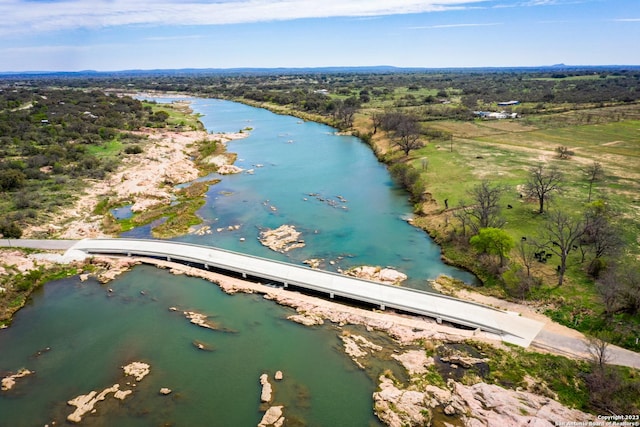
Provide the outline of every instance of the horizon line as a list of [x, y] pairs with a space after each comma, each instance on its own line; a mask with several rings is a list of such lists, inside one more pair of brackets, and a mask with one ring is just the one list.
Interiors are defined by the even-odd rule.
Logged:
[[493, 66], [489, 65], [467, 66], [440, 66], [436, 67], [416, 66], [374, 65], [338, 65], [316, 66], [290, 66], [268, 67], [255, 66], [255, 67], [246, 66], [238, 67], [202, 67], [166, 68], [136, 68], [113, 70], [96, 70], [92, 69], [76, 70], [32, 70], [10, 71], [0, 71], [0, 75], [9, 75], [30, 74], [34, 75], [43, 74], [97, 74], [120, 73], [135, 72], [139, 73], [148, 72], [178, 72], [183, 71], [187, 72], [210, 71], [248, 71], [309, 70], [336, 69], [385, 69], [408, 70], [461, 70], [484, 69], [529, 69], [554, 68], [640, 68], [640, 64], [569, 64], [559, 63], [548, 65], [511, 65]]

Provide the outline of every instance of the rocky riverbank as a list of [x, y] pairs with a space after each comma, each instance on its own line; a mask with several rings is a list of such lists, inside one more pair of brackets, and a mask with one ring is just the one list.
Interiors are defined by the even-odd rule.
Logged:
[[[147, 141], [144, 145], [144, 152], [139, 155], [124, 157], [118, 170], [103, 180], [86, 180], [85, 191], [72, 206], [64, 209], [46, 223], [30, 227], [24, 231], [23, 238], [53, 238], [74, 239], [108, 237], [110, 232], [103, 230], [104, 215], [94, 213], [99, 202], [103, 200], [130, 202], [132, 212], [139, 213], [160, 205], [169, 205], [178, 190], [177, 185], [195, 180], [201, 173], [194, 160], [192, 152], [201, 141], [217, 141], [222, 144], [229, 141], [247, 137], [248, 133], [242, 132], [226, 134], [210, 134], [205, 131], [177, 131], [165, 129], [146, 129], [135, 133], [146, 137]], [[215, 156], [214, 164], [219, 167], [223, 167], [225, 173], [235, 173], [235, 169], [230, 166], [235, 156]]]

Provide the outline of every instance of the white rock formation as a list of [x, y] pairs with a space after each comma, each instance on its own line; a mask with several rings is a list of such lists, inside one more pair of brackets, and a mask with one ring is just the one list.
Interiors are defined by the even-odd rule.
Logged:
[[265, 413], [261, 421], [258, 425], [258, 427], [281, 427], [286, 419], [282, 416], [283, 412], [283, 406], [273, 406], [268, 409]]
[[370, 266], [360, 266], [347, 270], [344, 274], [362, 279], [369, 280], [392, 285], [398, 285], [408, 277], [405, 274], [393, 269]]
[[268, 375], [263, 373], [260, 377], [260, 384], [262, 385], [261, 396], [261, 401], [264, 402], [270, 402], [272, 398], [272, 387], [270, 383], [269, 384]]
[[93, 411], [95, 406], [98, 402], [102, 401], [109, 395], [107, 394], [116, 393], [119, 389], [119, 384], [114, 384], [113, 386], [106, 389], [99, 393], [92, 391], [86, 395], [81, 395], [67, 402], [71, 406], [75, 406], [76, 410], [66, 418], [67, 420], [76, 423], [82, 422], [82, 417], [87, 413]]
[[130, 375], [135, 377], [136, 381], [141, 381], [145, 376], [149, 374], [150, 370], [150, 365], [142, 362], [133, 362], [128, 365], [124, 366], [123, 368], [125, 375]]
[[275, 229], [267, 229], [260, 232], [259, 241], [265, 246], [277, 252], [285, 253], [293, 249], [304, 247], [305, 245], [304, 241], [300, 239], [301, 233], [296, 230], [294, 226], [285, 224]]
[[508, 390], [496, 385], [480, 383], [469, 386], [450, 380], [445, 389], [430, 385], [418, 390], [416, 386], [410, 386], [406, 389], [397, 388], [392, 380], [383, 376], [380, 380], [380, 391], [374, 393], [374, 407], [380, 419], [387, 425], [392, 427], [428, 425], [430, 410], [440, 407], [446, 415], [455, 416], [466, 426], [478, 427], [483, 426], [524, 426], [553, 427], [558, 420], [571, 420], [577, 422], [586, 422], [595, 420], [593, 416], [567, 407], [550, 398], [523, 391]]
[[16, 374], [8, 376], [2, 379], [1, 384], [1, 391], [7, 391], [13, 388], [16, 383], [16, 379], [21, 378], [34, 373], [34, 372], [27, 369], [21, 369]]

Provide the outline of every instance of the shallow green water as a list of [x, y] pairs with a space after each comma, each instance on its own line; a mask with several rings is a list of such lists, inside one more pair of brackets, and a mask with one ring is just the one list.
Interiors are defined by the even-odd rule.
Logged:
[[[110, 398], [97, 406], [98, 414], [86, 416], [81, 425], [120, 426], [256, 426], [261, 418], [259, 375], [269, 373], [275, 389], [274, 403], [285, 405], [285, 416], [306, 426], [380, 426], [373, 415], [371, 395], [376, 385], [342, 353], [337, 330], [330, 326], [306, 328], [285, 319], [293, 310], [281, 307], [256, 295], [226, 295], [214, 285], [203, 280], [172, 275], [164, 270], [141, 266], [107, 285], [70, 279], [50, 283], [34, 296], [33, 303], [18, 313], [11, 328], [0, 332], [0, 371], [16, 371], [23, 367], [36, 371], [34, 375], [21, 379], [13, 390], [0, 394], [0, 426], [43, 426], [55, 419], [59, 426], [73, 410], [65, 401], [93, 390], [99, 391], [116, 383], [124, 384], [120, 367], [133, 361], [142, 361], [151, 364], [151, 373], [136, 386], [134, 393], [122, 402]], [[168, 311], [170, 306], [203, 313], [232, 332], [213, 331], [193, 325], [179, 312]], [[212, 347], [210, 352], [196, 349], [193, 344], [194, 339]], [[285, 380], [276, 383], [272, 377], [276, 370], [283, 370]], [[170, 387], [174, 392], [167, 397], [159, 394], [160, 387]], [[52, 349], [36, 357], [35, 353], [47, 347]]]

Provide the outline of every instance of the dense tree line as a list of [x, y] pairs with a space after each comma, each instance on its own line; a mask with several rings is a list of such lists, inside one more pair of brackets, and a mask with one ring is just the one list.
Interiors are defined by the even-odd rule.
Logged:
[[[637, 69], [603, 68], [567, 69], [525, 69], [508, 70], [412, 70], [364, 72], [331, 72], [308, 70], [280, 72], [264, 72], [238, 71], [226, 73], [217, 72], [179, 73], [154, 73], [149, 75], [101, 74], [84, 77], [69, 78], [22, 76], [29, 84], [73, 86], [83, 88], [93, 88], [97, 85], [128, 90], [132, 87], [139, 89], [179, 92], [222, 98], [244, 99], [287, 106], [297, 110], [330, 116], [340, 109], [339, 102], [353, 97], [359, 107], [374, 102], [392, 101], [395, 107], [422, 108], [421, 120], [445, 118], [468, 120], [473, 118], [471, 111], [493, 105], [498, 101], [518, 100], [528, 104], [518, 108], [527, 113], [544, 112], [546, 104], [571, 104], [573, 109], [578, 105], [605, 103], [609, 104], [636, 102], [640, 99], [640, 73]], [[430, 89], [430, 95], [418, 95], [420, 89]], [[442, 101], [451, 101], [454, 97], [456, 101], [441, 108]], [[400, 97], [394, 95], [398, 90], [409, 91]]]

